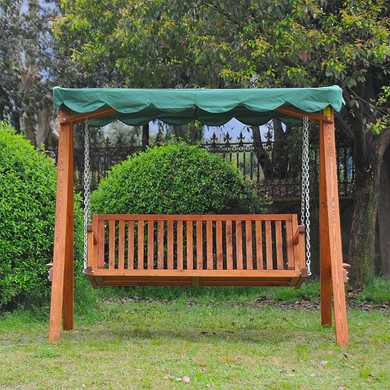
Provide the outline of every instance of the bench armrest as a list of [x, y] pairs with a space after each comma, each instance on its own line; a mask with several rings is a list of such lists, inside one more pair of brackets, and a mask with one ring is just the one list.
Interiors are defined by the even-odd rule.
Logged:
[[299, 235], [305, 233], [305, 226], [303, 225], [299, 225], [296, 230], [293, 236], [293, 243], [294, 245], [298, 245], [299, 241]]

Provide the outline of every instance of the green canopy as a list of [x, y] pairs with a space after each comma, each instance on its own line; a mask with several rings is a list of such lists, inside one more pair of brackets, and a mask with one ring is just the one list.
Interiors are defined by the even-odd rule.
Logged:
[[63, 104], [76, 113], [87, 113], [103, 107], [111, 107], [118, 112], [113, 114], [89, 121], [92, 126], [103, 126], [114, 120], [119, 120], [129, 125], [141, 125], [155, 119], [159, 119], [169, 124], [181, 125], [196, 119], [207, 125], [221, 125], [234, 118], [247, 125], [261, 125], [274, 118], [291, 125], [301, 123], [300, 119], [288, 115], [273, 111], [281, 106], [292, 106], [310, 113], [317, 112], [329, 106], [333, 107], [336, 111], [340, 110], [344, 102], [341, 88], [336, 86], [317, 88], [279, 88], [257, 89], [115, 89], [107, 88], [75, 89], [54, 87], [53, 92], [55, 109]]

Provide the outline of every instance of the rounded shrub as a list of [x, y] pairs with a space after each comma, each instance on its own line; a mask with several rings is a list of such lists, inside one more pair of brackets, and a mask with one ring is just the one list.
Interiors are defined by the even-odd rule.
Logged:
[[231, 164], [220, 156], [214, 155], [199, 147], [181, 142], [177, 144], [151, 148], [144, 152], [131, 156], [125, 161], [113, 167], [106, 178], [102, 180], [98, 188], [92, 195], [92, 208], [95, 213], [143, 214], [224, 214], [253, 213], [261, 211], [261, 205], [257, 198], [256, 193]]
[[18, 303], [33, 299], [36, 303], [46, 297], [49, 290], [48, 274], [45, 264], [52, 262], [54, 230], [56, 190], [56, 169], [51, 159], [40, 153], [28, 142], [22, 136], [18, 135], [4, 123], [0, 123], [0, 306], [15, 307]]

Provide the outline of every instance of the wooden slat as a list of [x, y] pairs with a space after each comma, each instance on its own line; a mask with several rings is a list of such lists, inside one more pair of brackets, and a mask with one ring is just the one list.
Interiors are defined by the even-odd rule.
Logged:
[[134, 221], [129, 221], [128, 224], [128, 261], [127, 268], [130, 270], [134, 269], [134, 239], [135, 235], [134, 232], [134, 228], [135, 224]]
[[160, 269], [164, 269], [164, 221], [160, 220], [158, 222], [157, 243], [157, 268]]
[[222, 230], [222, 221], [217, 221], [216, 224], [216, 247], [217, 265], [217, 269], [222, 271], [223, 267], [223, 249]]
[[219, 221], [217, 220], [224, 221], [231, 220], [244, 221], [248, 220], [253, 221], [260, 221], [291, 220], [291, 214], [247, 214], [239, 215], [241, 214], [227, 215], [176, 215], [152, 214], [148, 215], [138, 214], [99, 214], [99, 218], [106, 221], [115, 220], [115, 221], [124, 220], [128, 221], [131, 220], [137, 221], [142, 220], [140, 221], [156, 220], [154, 221], [162, 220], [166, 221], [170, 220], [179, 221], [177, 220], [192, 221]]
[[103, 220], [99, 220], [98, 223], [98, 238], [99, 236], [98, 245], [98, 268], [104, 268], [105, 257], [105, 223]]
[[287, 260], [287, 265], [288, 269], [294, 269], [294, 259], [293, 238], [293, 231], [292, 222], [290, 221], [286, 221], [286, 240]]
[[124, 269], [125, 248], [125, 221], [119, 221], [119, 227], [118, 246], [118, 269]]
[[138, 269], [144, 269], [144, 221], [138, 221]]
[[196, 248], [197, 258], [196, 256], [197, 264], [197, 269], [203, 269], [203, 228], [202, 221], [197, 221], [196, 224]]
[[275, 221], [275, 233], [276, 249], [277, 265], [277, 269], [279, 270], [283, 269], [283, 245], [282, 226], [281, 221]]
[[115, 221], [109, 221], [109, 269], [115, 269], [115, 254], [116, 250], [115, 233]]
[[279, 279], [300, 277], [300, 273], [295, 270], [215, 270], [208, 270], [204, 269], [200, 270], [165, 270], [167, 269], [160, 270], [156, 269], [152, 270], [143, 269], [145, 270], [114, 270], [102, 269], [96, 271], [96, 276], [122, 276], [131, 278], [133, 276], [149, 276], [165, 278], [174, 277], [180, 278], [181, 277], [194, 277], [227, 278], [270, 278]]
[[233, 268], [233, 242], [232, 225], [232, 221], [228, 220], [227, 222], [226, 220], [226, 244], [227, 264], [227, 270], [232, 270]]
[[213, 236], [212, 225], [212, 221], [207, 221], [206, 224], [206, 235], [207, 255], [207, 269], [213, 269]]
[[256, 249], [257, 265], [257, 269], [262, 271], [263, 267], [263, 250], [262, 231], [262, 223], [261, 221], [257, 221], [255, 222], [256, 236]]
[[173, 254], [174, 242], [174, 241], [173, 221], [170, 219], [167, 223], [167, 269], [172, 270], [173, 268], [173, 258], [174, 252]]
[[249, 270], [253, 270], [253, 256], [252, 237], [252, 222], [250, 221], [246, 221], [245, 225], [246, 235], [246, 259], [247, 267], [245, 267]]
[[242, 225], [241, 221], [236, 221], [235, 225], [236, 227], [236, 252], [237, 270], [242, 270], [243, 268], [243, 254], [242, 235]]
[[186, 245], [187, 243], [187, 269], [194, 269], [195, 267], [193, 256], [193, 222], [189, 220], [186, 224], [187, 234]]
[[272, 270], [273, 268], [273, 260], [272, 256], [273, 252], [272, 247], [272, 238], [271, 221], [266, 221], [265, 224], [266, 245], [266, 262], [267, 270]]
[[294, 215], [292, 219], [292, 225], [293, 229], [292, 230], [293, 234], [292, 238], [293, 246], [293, 251], [294, 255], [293, 257], [293, 261], [291, 265], [289, 263], [288, 268], [291, 269], [297, 269], [297, 266], [300, 252], [299, 249], [299, 245], [294, 245], [294, 233], [298, 226], [298, 220], [297, 215]]
[[182, 269], [184, 268], [183, 263], [183, 221], [178, 221], [177, 224], [177, 269]]
[[147, 257], [147, 268], [149, 269], [153, 269], [154, 267], [154, 221], [148, 221], [148, 238]]

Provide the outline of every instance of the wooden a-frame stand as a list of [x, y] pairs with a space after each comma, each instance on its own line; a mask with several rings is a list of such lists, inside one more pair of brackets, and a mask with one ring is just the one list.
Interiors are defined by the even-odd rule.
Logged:
[[[337, 344], [345, 348], [348, 344], [348, 332], [343, 267], [339, 204], [337, 177], [336, 152], [333, 110], [329, 107], [320, 114], [316, 113], [308, 113], [291, 107], [283, 106], [275, 110], [279, 112], [301, 118], [307, 116], [309, 120], [318, 122], [320, 130], [320, 258], [321, 284], [321, 318], [323, 326], [332, 326], [332, 294], [333, 298], [334, 318]], [[49, 335], [49, 341], [61, 340], [61, 321], [64, 331], [73, 329], [74, 296], [73, 253], [74, 240], [73, 155], [73, 126], [88, 119], [98, 118], [116, 112], [111, 108], [103, 108], [90, 113], [73, 115], [67, 107], [62, 106], [60, 117], [60, 128], [58, 154], [57, 198], [56, 209], [52, 288]]]

